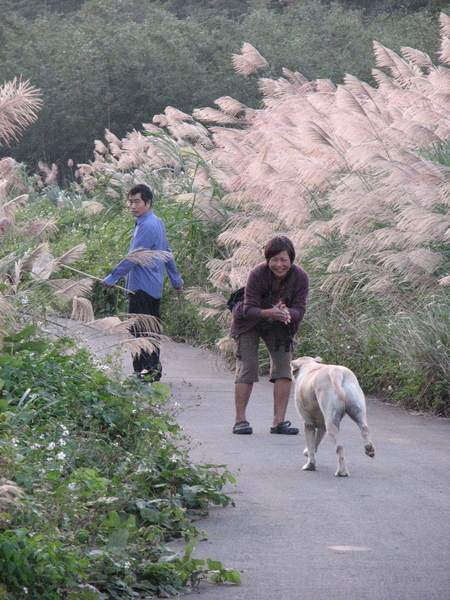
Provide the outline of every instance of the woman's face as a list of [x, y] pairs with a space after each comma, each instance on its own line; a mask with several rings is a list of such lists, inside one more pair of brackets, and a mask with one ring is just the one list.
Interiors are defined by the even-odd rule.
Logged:
[[268, 264], [269, 268], [272, 272], [277, 280], [281, 280], [285, 277], [289, 270], [292, 264], [287, 251], [283, 249], [283, 251], [269, 259]]

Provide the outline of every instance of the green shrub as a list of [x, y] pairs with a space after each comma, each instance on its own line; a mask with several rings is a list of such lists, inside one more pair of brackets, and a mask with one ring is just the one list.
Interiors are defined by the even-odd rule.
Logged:
[[[147, 385], [132, 377], [121, 382], [107, 376], [86, 349], [66, 340], [53, 341], [33, 338], [35, 326], [9, 341], [9, 353], [0, 357], [0, 439], [2, 476], [22, 487], [26, 494], [21, 510], [10, 514], [3, 513], [0, 528], [0, 567], [0, 582], [12, 598], [23, 598], [24, 588], [28, 590], [27, 598], [42, 600], [52, 598], [131, 599], [144, 592], [149, 595], [172, 595], [202, 578], [229, 580], [240, 578], [236, 573], [222, 568], [211, 568], [207, 562], [194, 560], [189, 556], [197, 539], [204, 534], [191, 524], [192, 515], [206, 514], [210, 502], [224, 507], [232, 501], [221, 491], [225, 483], [235, 481], [226, 468], [213, 465], [194, 465], [189, 462], [184, 433], [165, 407], [169, 398], [169, 389], [161, 383]], [[188, 546], [179, 554], [174, 553], [166, 544], [173, 539], [183, 539]]]

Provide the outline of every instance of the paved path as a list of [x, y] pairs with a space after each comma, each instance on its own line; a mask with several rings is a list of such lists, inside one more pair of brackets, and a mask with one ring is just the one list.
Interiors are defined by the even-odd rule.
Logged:
[[[201, 598], [213, 600], [450, 600], [450, 455], [449, 446], [450, 420], [413, 415], [374, 400], [368, 400], [368, 419], [376, 450], [375, 460], [365, 456], [358, 428], [348, 417], [342, 421], [341, 434], [350, 473], [350, 478], [334, 478], [337, 460], [331, 443], [325, 438], [318, 455], [318, 472], [302, 472], [304, 439], [302, 431], [298, 436], [269, 435], [272, 413], [272, 386], [264, 377], [255, 387], [249, 406], [248, 417], [254, 429], [253, 436], [237, 436], [230, 432], [234, 420], [233, 397], [233, 376], [216, 356], [204, 350], [174, 343], [163, 354], [164, 382], [172, 389], [172, 402], [179, 404], [178, 420], [192, 439], [191, 456], [194, 462], [224, 464], [236, 475], [237, 485], [226, 488], [236, 503], [236, 507], [212, 508], [209, 517], [195, 524], [206, 531], [209, 540], [198, 543], [197, 556], [221, 561], [223, 565], [241, 571], [243, 582], [241, 586], [201, 586]], [[301, 429], [301, 424], [291, 402], [287, 417]], [[131, 372], [131, 361], [125, 356], [124, 371]]]

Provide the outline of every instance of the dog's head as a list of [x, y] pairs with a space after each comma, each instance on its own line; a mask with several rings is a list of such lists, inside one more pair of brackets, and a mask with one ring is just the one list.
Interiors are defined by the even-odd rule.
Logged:
[[304, 356], [294, 360], [290, 362], [292, 376], [294, 377], [297, 372], [299, 371], [302, 366], [306, 364], [312, 362], [310, 361], [317, 363], [322, 363], [323, 361], [321, 357], [316, 357], [314, 358], [306, 356]]

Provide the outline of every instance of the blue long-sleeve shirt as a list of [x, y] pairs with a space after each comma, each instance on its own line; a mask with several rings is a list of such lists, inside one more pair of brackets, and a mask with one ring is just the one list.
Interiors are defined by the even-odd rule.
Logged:
[[[107, 285], [113, 285], [122, 277], [126, 276], [126, 288], [131, 291], [142, 290], [155, 298], [161, 298], [163, 289], [164, 275], [166, 270], [173, 288], [182, 288], [183, 282], [179, 274], [173, 256], [167, 261], [157, 260], [150, 266], [143, 266], [126, 259], [120, 262], [103, 281]], [[129, 253], [137, 249], [170, 251], [163, 222], [150, 210], [137, 218]]]

